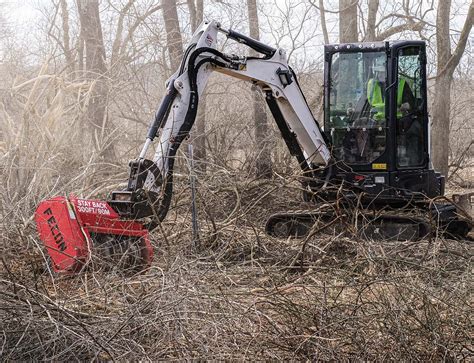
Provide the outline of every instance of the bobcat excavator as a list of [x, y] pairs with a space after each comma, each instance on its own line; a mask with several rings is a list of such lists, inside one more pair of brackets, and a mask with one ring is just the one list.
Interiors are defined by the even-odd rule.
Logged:
[[[89, 264], [93, 251], [100, 251], [116, 265], [140, 271], [150, 265], [154, 254], [148, 235], [166, 216], [171, 202], [173, 187], [173, 169], [178, 148], [188, 135], [195, 121], [200, 96], [212, 72], [218, 72], [251, 82], [260, 88], [290, 153], [296, 158], [303, 172], [304, 200], [315, 208], [297, 212], [283, 212], [271, 216], [266, 225], [267, 233], [276, 237], [305, 236], [316, 219], [334, 219], [334, 212], [321, 207], [320, 196], [325, 201], [338, 199], [340, 206], [360, 205], [367, 209], [357, 217], [369, 218], [373, 233], [377, 233], [383, 238], [417, 239], [439, 230], [456, 237], [465, 237], [472, 227], [472, 221], [466, 211], [444, 198], [444, 177], [431, 168], [426, 75], [426, 49], [423, 41], [380, 42], [330, 45], [325, 46], [324, 97], [324, 132], [313, 116], [293, 70], [288, 64], [286, 50], [274, 48], [232, 30], [226, 30], [216, 21], [202, 23], [187, 46], [179, 68], [166, 83], [166, 92], [151, 124], [140, 155], [129, 163], [130, 174], [126, 190], [112, 192], [109, 202], [61, 196], [41, 202], [36, 211], [35, 218], [40, 237], [46, 246], [54, 271], [69, 274], [77, 273]], [[251, 57], [226, 54], [216, 49], [217, 37], [219, 33], [256, 51], [261, 57]], [[156, 149], [153, 159], [147, 159], [148, 152], [153, 143]], [[416, 213], [406, 212], [407, 205]]]

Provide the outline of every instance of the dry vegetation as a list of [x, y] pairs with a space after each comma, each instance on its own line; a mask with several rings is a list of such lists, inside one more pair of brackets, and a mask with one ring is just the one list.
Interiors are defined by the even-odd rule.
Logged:
[[[199, 245], [193, 242], [191, 230], [190, 195], [185, 156], [181, 153], [172, 208], [161, 228], [151, 234], [156, 257], [150, 269], [139, 275], [125, 275], [118, 270], [102, 271], [89, 270], [73, 278], [52, 274], [32, 219], [37, 202], [52, 196], [74, 193], [84, 197], [106, 198], [108, 192], [123, 186], [127, 178], [126, 162], [137, 155], [149, 118], [161, 94], [166, 65], [152, 58], [142, 65], [125, 57], [107, 72], [110, 89], [107, 110], [113, 127], [111, 133], [99, 133], [92, 142], [84, 120], [95, 82], [65, 68], [59, 56], [48, 58], [42, 66], [25, 65], [15, 57], [0, 64], [0, 185], [0, 356], [3, 361], [44, 360], [64, 361], [73, 360], [245, 359], [320, 360], [468, 361], [474, 355], [472, 319], [472, 241], [458, 241], [435, 237], [418, 242], [396, 242], [363, 240], [353, 233], [350, 218], [346, 221], [344, 234], [330, 228], [305, 240], [272, 238], [263, 233], [266, 218], [276, 212], [302, 208], [297, 169], [273, 125], [269, 133], [274, 165], [273, 180], [254, 180], [255, 160], [260, 149], [255, 147], [251, 106], [253, 98], [247, 85], [214, 77], [206, 108], [207, 172], [198, 177]], [[452, 175], [457, 187], [472, 187], [472, 150], [466, 144], [472, 131], [472, 110], [464, 112], [472, 102], [472, 91], [457, 94], [452, 137], [460, 136], [462, 147], [451, 149]], [[322, 69], [311, 61], [310, 70], [300, 78], [309, 103], [316, 110], [322, 97], [313, 76]], [[149, 45], [151, 54], [164, 55], [162, 28], [153, 29], [158, 20], [154, 19], [143, 49]], [[105, 162], [100, 149], [114, 143], [116, 158]], [[470, 68], [464, 76], [473, 84]]]
[[[262, 228], [266, 219], [273, 212], [302, 207], [298, 184], [290, 172], [268, 181], [250, 180], [251, 158], [239, 161], [237, 170], [226, 166], [235, 164], [235, 160], [224, 158], [222, 165], [210, 164], [207, 174], [199, 177], [198, 196], [201, 237], [198, 247], [192, 242], [186, 163], [181, 163], [173, 207], [164, 224], [152, 237], [156, 257], [151, 269], [139, 275], [124, 275], [118, 271], [88, 271], [76, 277], [59, 277], [49, 271], [43, 249], [34, 229], [32, 214], [38, 201], [49, 195], [71, 191], [85, 195], [103, 196], [127, 177], [124, 168], [101, 163], [94, 152], [85, 155], [85, 161], [72, 151], [75, 145], [60, 138], [46, 136], [47, 116], [35, 124], [35, 137], [19, 137], [25, 144], [16, 148], [9, 144], [2, 158], [2, 201], [0, 213], [1, 252], [0, 283], [1, 357], [6, 360], [46, 359], [51, 360], [265, 359], [330, 360], [366, 359], [373, 360], [468, 360], [472, 353], [472, 242], [434, 238], [420, 242], [378, 242], [359, 239], [355, 234], [327, 230], [306, 240], [278, 240], [265, 235]], [[121, 170], [112, 179], [110, 170]]]

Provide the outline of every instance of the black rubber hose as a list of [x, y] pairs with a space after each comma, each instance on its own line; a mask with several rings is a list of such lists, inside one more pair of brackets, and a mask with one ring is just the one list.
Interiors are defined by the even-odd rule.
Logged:
[[189, 53], [192, 49], [196, 47], [196, 43], [193, 43], [187, 48], [184, 54], [183, 59], [180, 65], [178, 76], [182, 74], [184, 70], [185, 62], [187, 58]]
[[[183, 124], [178, 132], [178, 134], [175, 138], [173, 145], [171, 146], [167, 156], [168, 160], [168, 170], [165, 178], [166, 182], [165, 183], [164, 194], [157, 211], [156, 216], [160, 222], [165, 218], [169, 210], [171, 203], [173, 188], [173, 172], [175, 157], [182, 142], [188, 134], [194, 123], [197, 113], [197, 109], [199, 100], [197, 84], [197, 76], [199, 68], [204, 64], [208, 62], [213, 63], [219, 66], [225, 66], [225, 64], [213, 58], [206, 58], [202, 60], [196, 65], [194, 67], [194, 63], [196, 59], [201, 53], [208, 52], [213, 54], [225, 60], [229, 60], [224, 54], [212, 48], [200, 48], [193, 52], [189, 58], [188, 65], [188, 74], [190, 89], [191, 89], [188, 109]], [[157, 222], [152, 222], [147, 226], [150, 231], [157, 227]]]
[[[170, 107], [176, 96], [177, 92], [174, 86], [174, 79], [171, 79], [167, 87], [167, 91], [161, 102], [159, 107], [155, 115], [154, 121], [150, 127], [148, 133], [147, 138], [153, 140], [155, 137], [159, 128], [160, 128], [163, 122], [168, 116], [170, 109]], [[190, 51], [197, 45], [192, 43], [185, 51], [179, 70], [178, 75], [179, 76], [183, 73], [186, 60]]]

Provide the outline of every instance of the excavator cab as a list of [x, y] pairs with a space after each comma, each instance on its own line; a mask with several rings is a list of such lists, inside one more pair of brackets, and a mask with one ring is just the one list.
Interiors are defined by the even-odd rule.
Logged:
[[426, 61], [426, 49], [424, 41], [399, 41], [329, 45], [325, 46], [324, 131], [331, 143], [333, 156], [340, 170], [339, 177], [368, 194], [388, 198], [435, 197], [444, 193], [444, 178], [430, 167], [429, 140], [429, 124], [427, 106]]

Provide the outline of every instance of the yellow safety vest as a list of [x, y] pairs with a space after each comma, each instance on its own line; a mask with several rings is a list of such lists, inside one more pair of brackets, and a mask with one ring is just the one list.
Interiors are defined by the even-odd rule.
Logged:
[[[367, 98], [369, 103], [376, 111], [375, 116], [376, 120], [381, 120], [385, 118], [385, 105], [382, 90], [380, 86], [380, 82], [375, 79], [369, 79], [367, 86]], [[397, 92], [397, 106], [400, 107], [402, 103], [403, 93], [404, 88], [407, 81], [403, 78], [399, 80]], [[401, 113], [397, 112], [397, 117], [401, 117]]]

